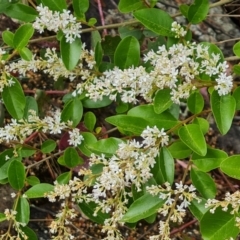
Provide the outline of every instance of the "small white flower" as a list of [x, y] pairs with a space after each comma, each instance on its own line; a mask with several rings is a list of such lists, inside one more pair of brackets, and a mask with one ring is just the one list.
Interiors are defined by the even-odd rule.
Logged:
[[81, 144], [84, 139], [82, 135], [80, 134], [80, 130], [77, 128], [76, 128], [71, 131], [69, 131], [69, 141], [68, 139], [69, 144], [75, 146], [75, 147]]

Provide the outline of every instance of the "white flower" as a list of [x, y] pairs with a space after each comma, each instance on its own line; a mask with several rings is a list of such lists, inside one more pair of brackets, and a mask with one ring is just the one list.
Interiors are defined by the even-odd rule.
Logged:
[[69, 144], [75, 146], [75, 147], [81, 144], [84, 139], [82, 135], [80, 134], [80, 130], [77, 128], [76, 128], [71, 131], [69, 131], [69, 141], [68, 139]]
[[218, 93], [220, 96], [225, 95], [231, 92], [231, 90], [233, 86], [233, 81], [232, 76], [227, 76], [227, 74], [225, 73], [220, 73], [219, 77], [216, 79], [217, 85], [213, 88], [218, 91]]
[[182, 26], [175, 21], [172, 23], [172, 25], [171, 32], [172, 30], [175, 34], [175, 38], [185, 37], [184, 36], [186, 35], [187, 31], [186, 32]]

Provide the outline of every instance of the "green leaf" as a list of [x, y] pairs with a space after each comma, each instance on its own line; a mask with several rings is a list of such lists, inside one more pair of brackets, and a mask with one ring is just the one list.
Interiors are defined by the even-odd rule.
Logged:
[[203, 110], [204, 104], [204, 100], [202, 94], [199, 93], [199, 91], [197, 91], [190, 95], [190, 96], [187, 101], [187, 105], [189, 109], [193, 114], [197, 114], [201, 112]]
[[41, 150], [42, 153], [51, 153], [55, 149], [57, 144], [56, 143], [54, 140], [49, 139], [47, 140], [42, 143]]
[[176, 140], [178, 141], [174, 141], [168, 148], [168, 149], [171, 154], [173, 158], [183, 159], [189, 157], [191, 155], [192, 151], [192, 150], [188, 148], [190, 147], [188, 147], [180, 140]]
[[178, 122], [173, 116], [170, 112], [166, 111], [161, 113], [162, 114], [157, 114], [154, 110], [154, 109], [153, 105], [140, 105], [129, 110], [127, 114], [128, 114], [128, 116], [140, 117], [143, 119], [148, 121], [148, 125], [151, 127], [153, 127], [156, 125], [159, 129], [164, 128], [165, 130], [174, 127]]
[[36, 151], [37, 150], [33, 147], [29, 146], [21, 146], [18, 150], [19, 155], [23, 158], [32, 156]]
[[121, 220], [121, 221], [125, 222], [132, 223], [136, 222], [140, 220], [148, 217], [157, 212], [160, 207], [164, 204], [165, 200], [159, 198], [159, 196], [152, 196], [151, 194], [147, 193], [146, 193], [131, 204], [128, 210]]
[[144, 7], [144, 4], [142, 0], [120, 0], [118, 6], [119, 11], [123, 13], [126, 13], [134, 11], [140, 8]]
[[143, 118], [131, 116], [123, 115], [115, 115], [117, 116], [112, 116], [105, 119], [105, 121], [113, 125], [123, 129], [136, 135], [140, 136], [143, 130], [149, 125], [148, 121], [147, 121]]
[[193, 184], [203, 197], [207, 199], [215, 198], [217, 190], [216, 187], [214, 180], [206, 173], [198, 170], [194, 168], [191, 168], [191, 179]]
[[15, 49], [19, 50], [26, 46], [33, 35], [34, 31], [32, 24], [28, 23], [23, 25], [18, 28], [14, 35], [13, 41], [14, 47]]
[[235, 74], [239, 76], [240, 74], [240, 66], [238, 65], [234, 65], [232, 69], [234, 73]]
[[[92, 31], [91, 34], [91, 48], [94, 49], [95, 49], [96, 45], [97, 45], [97, 43], [102, 41], [101, 35], [100, 35], [99, 31]], [[108, 37], [107, 35], [106, 37]]]
[[29, 239], [34, 240], [38, 240], [38, 238], [35, 232], [30, 228], [26, 226], [25, 227], [21, 227], [21, 229], [25, 234], [28, 238]]
[[235, 97], [236, 105], [236, 110], [240, 110], [240, 87], [238, 87], [234, 90], [233, 95], [234, 99]]
[[28, 224], [30, 217], [30, 207], [28, 202], [26, 198], [22, 197], [20, 197], [17, 203], [17, 205], [16, 209], [17, 213], [16, 218], [17, 222], [21, 223]]
[[164, 111], [170, 107], [173, 103], [171, 99], [171, 95], [170, 94], [171, 90], [167, 88], [166, 89], [158, 90], [154, 98], [154, 102], [153, 100], [154, 106], [154, 111], [158, 114], [162, 113]]
[[208, 52], [211, 57], [213, 53], [215, 54], [219, 54], [220, 58], [220, 62], [221, 62], [225, 61], [224, 56], [220, 48], [219, 48], [214, 44], [207, 42], [201, 42], [200, 45], [201, 43], [202, 47], [206, 47], [208, 48]]
[[90, 202], [86, 203], [87, 202], [83, 201], [78, 204], [78, 205], [83, 213], [92, 221], [103, 225], [105, 220], [106, 219], [110, 218], [110, 215], [106, 213], [104, 213], [100, 211], [97, 212], [97, 216], [94, 215], [95, 208], [99, 206], [94, 202]]
[[4, 42], [4, 43], [13, 48], [14, 46], [13, 41], [14, 35], [15, 34], [10, 31], [6, 30], [2, 32], [2, 38]]
[[207, 147], [205, 139], [203, 134], [198, 124], [189, 124], [180, 128], [178, 132], [180, 138], [182, 142], [188, 146], [191, 149], [198, 154], [202, 156], [206, 155], [207, 151]]
[[188, 207], [191, 212], [197, 219], [199, 221], [201, 220], [203, 216], [208, 210], [205, 206], [205, 205], [207, 201], [203, 198], [201, 198], [201, 202], [197, 202], [199, 201], [195, 199], [193, 199]]
[[83, 18], [85, 12], [88, 10], [89, 6], [89, 0], [73, 0], [73, 2], [72, 2], [75, 15], [80, 19]]
[[75, 39], [72, 43], [68, 42], [67, 41], [65, 36], [63, 36], [60, 43], [60, 47], [62, 60], [66, 68], [71, 71], [72, 70], [75, 68], [78, 63], [79, 59], [81, 55], [82, 47], [82, 43], [80, 39], [78, 38]]
[[84, 124], [89, 131], [93, 131], [96, 123], [96, 117], [94, 113], [92, 112], [86, 112], [84, 115]]
[[18, 3], [14, 4], [12, 4], [8, 7], [7, 8], [4, 12], [8, 17], [12, 18], [25, 22], [31, 22], [35, 20], [38, 15], [38, 13], [35, 9], [24, 4]]
[[83, 143], [80, 143], [82, 144], [78, 146], [78, 147], [83, 154], [89, 157], [90, 157], [90, 156], [92, 152], [93, 151], [89, 150], [89, 145], [90, 147], [93, 143], [97, 142], [97, 140], [95, 136], [91, 133], [87, 132], [83, 132], [81, 133], [84, 139]]
[[139, 65], [140, 57], [140, 45], [138, 41], [135, 37], [130, 36], [121, 40], [121, 41], [117, 47], [114, 55], [114, 59], [115, 65], [122, 69], [128, 68], [133, 66], [137, 67]]
[[41, 184], [37, 184], [33, 186], [25, 192], [25, 194], [28, 198], [32, 199], [33, 198], [41, 198], [45, 196], [45, 194], [49, 192], [54, 190], [54, 186], [50, 184], [46, 183], [39, 183]]
[[188, 8], [188, 17], [187, 17], [190, 23], [195, 24], [197, 24], [204, 20], [207, 16], [209, 8], [209, 0], [195, 0], [193, 4]]
[[96, 66], [99, 67], [102, 61], [103, 53], [102, 47], [100, 42], [97, 42], [94, 53], [95, 55]]
[[231, 239], [236, 239], [237, 236], [239, 232], [239, 228], [236, 225], [235, 216], [231, 214], [230, 214], [229, 210], [228, 212], [223, 211], [221, 208], [217, 208], [213, 214], [209, 211], [205, 213], [200, 222], [200, 230], [202, 234], [203, 239], [210, 240]]
[[174, 178], [174, 171], [175, 169], [174, 160], [171, 154], [166, 147], [162, 147], [160, 150], [159, 154], [156, 158], [156, 162], [153, 168], [152, 169], [153, 176], [154, 178], [158, 184], [163, 184], [166, 182], [170, 183], [172, 185]]
[[227, 133], [231, 126], [233, 118], [235, 113], [235, 109], [236, 103], [234, 97], [230, 95], [226, 95], [220, 96], [219, 95], [217, 91], [213, 91], [211, 95], [211, 105], [214, 118], [216, 122], [217, 126], [219, 130], [223, 135]]
[[38, 116], [38, 106], [37, 102], [35, 98], [30, 96], [26, 96], [26, 104], [24, 110], [24, 119], [28, 119], [29, 115], [32, 115], [31, 112], [28, 111], [32, 110], [35, 111], [37, 116]]
[[4, 213], [0, 213], [0, 222], [2, 222], [6, 220], [6, 217]]
[[65, 0], [41, 0], [41, 1], [43, 5], [48, 7], [50, 10], [55, 11], [63, 12], [64, 9], [67, 9], [67, 4]]
[[56, 178], [58, 179], [56, 179], [59, 184], [68, 184], [71, 178], [71, 172], [66, 172], [61, 174]]
[[107, 96], [104, 96], [102, 100], [95, 101], [90, 99], [84, 99], [82, 102], [83, 106], [86, 108], [100, 108], [108, 106], [112, 103], [112, 99], [111, 101]]
[[181, 4], [179, 8], [179, 9], [183, 16], [187, 18], [188, 16], [188, 14], [189, 6], [185, 4]]
[[72, 121], [72, 126], [75, 127], [78, 125], [82, 117], [83, 113], [83, 107], [81, 101], [77, 98], [75, 98], [69, 101], [65, 104], [61, 114], [61, 120], [65, 122], [70, 121]]
[[11, 162], [8, 168], [8, 180], [12, 188], [16, 190], [20, 190], [24, 187], [25, 179], [25, 169], [23, 163], [17, 160], [15, 160]]
[[240, 155], [233, 155], [235, 156], [231, 156], [222, 161], [221, 165], [220, 166], [221, 171], [222, 171], [229, 176], [236, 179], [240, 179]]
[[32, 54], [31, 50], [27, 49], [29, 48], [24, 47], [23, 48], [19, 50], [19, 55], [20, 53], [21, 58], [27, 61], [31, 61], [32, 59]]
[[207, 119], [197, 117], [197, 119], [196, 117], [192, 123], [195, 124], [199, 125], [201, 130], [203, 133], [204, 134], [206, 134], [208, 132], [209, 128], [209, 121], [205, 120]]
[[133, 27], [135, 26], [122, 26], [118, 28], [118, 32], [120, 36], [122, 39], [129, 36], [132, 36], [139, 40], [142, 38], [143, 34], [141, 29]]
[[119, 143], [120, 144], [124, 142], [120, 139], [118, 138], [109, 137], [111, 138], [103, 139], [102, 139], [88, 146], [88, 148], [94, 152], [95, 153], [101, 155], [103, 153], [106, 157], [110, 157], [114, 154], [115, 154], [119, 147]]
[[235, 43], [233, 47], [233, 51], [236, 56], [240, 57], [240, 41], [236, 43]]
[[11, 78], [14, 83], [12, 86], [4, 87], [2, 94], [3, 99], [5, 106], [7, 109], [10, 115], [17, 120], [22, 119], [24, 112], [25, 105], [26, 101], [25, 96], [24, 94], [21, 86], [17, 79], [13, 77], [11, 77]]
[[65, 162], [67, 167], [72, 168], [73, 168], [79, 165], [83, 164], [84, 161], [83, 160], [79, 155], [76, 149], [72, 147], [68, 147], [64, 152], [63, 158], [64, 156], [64, 162]]
[[31, 186], [32, 186], [36, 185], [40, 183], [40, 180], [35, 176], [30, 176], [26, 178], [26, 182]]
[[219, 167], [220, 167], [221, 162], [228, 157], [227, 153], [218, 149], [216, 149], [208, 147], [207, 150], [207, 154], [204, 156], [197, 155], [195, 152], [192, 156], [192, 159], [194, 163], [201, 171], [208, 172]]
[[142, 23], [145, 27], [158, 34], [162, 36], [167, 36], [169, 37], [174, 36], [174, 33], [171, 31], [173, 19], [171, 18], [169, 14], [162, 10], [154, 8], [149, 8], [151, 9], [144, 9], [138, 10], [134, 12], [134, 17]]
[[113, 62], [114, 61], [114, 57], [115, 51], [118, 45], [121, 40], [122, 39], [118, 36], [113, 36], [115, 37], [110, 36], [106, 36], [104, 40], [103, 42], [102, 40], [102, 46], [104, 54], [104, 55], [109, 57], [110, 62]]

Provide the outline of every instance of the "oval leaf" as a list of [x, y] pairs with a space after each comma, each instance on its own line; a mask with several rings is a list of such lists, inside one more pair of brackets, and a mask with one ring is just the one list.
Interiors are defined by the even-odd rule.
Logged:
[[25, 194], [28, 198], [32, 199], [30, 198], [41, 198], [45, 196], [45, 194], [49, 192], [54, 190], [54, 186], [50, 184], [44, 183], [39, 183], [41, 184], [37, 184], [33, 186], [25, 192]]
[[183, 159], [189, 157], [192, 152], [192, 150], [184, 144], [181, 140], [176, 140], [178, 141], [174, 141], [168, 148], [168, 149], [173, 157], [174, 158]]
[[2, 32], [2, 38], [5, 44], [6, 44], [11, 47], [14, 47], [13, 41], [14, 35], [15, 34], [10, 31], [6, 30]]
[[140, 57], [140, 46], [138, 40], [134, 37], [130, 36], [121, 40], [121, 41], [117, 47], [117, 48], [114, 55], [114, 59], [115, 65], [122, 69], [128, 68], [134, 66], [136, 66], [135, 67], [139, 65]]
[[44, 142], [43, 143], [41, 147], [42, 154], [43, 153], [51, 153], [56, 147], [56, 142], [53, 140], [49, 139]]
[[211, 104], [212, 110], [217, 126], [219, 130], [223, 135], [227, 133], [231, 126], [232, 122], [235, 112], [236, 102], [233, 96], [229, 95], [227, 95], [219, 96], [218, 92], [217, 91], [213, 91], [211, 95]]
[[81, 19], [82, 18], [84, 18], [84, 13], [88, 10], [89, 6], [89, 0], [73, 0], [73, 6], [74, 12], [77, 17]]
[[195, 0], [193, 4], [189, 7], [187, 12], [188, 17], [187, 17], [190, 23], [195, 24], [199, 23], [205, 19], [208, 13], [209, 7], [209, 0]]
[[17, 211], [16, 219], [19, 223], [28, 224], [30, 217], [30, 208], [28, 200], [25, 198], [21, 197], [21, 199], [20, 197], [17, 203], [16, 211]]
[[83, 163], [83, 159], [80, 157], [76, 149], [72, 147], [68, 147], [65, 151], [63, 156], [64, 160], [65, 163], [67, 167], [72, 168], [76, 167], [76, 166], [81, 164]]
[[134, 12], [134, 17], [142, 23], [145, 27], [158, 34], [164, 36], [173, 37], [174, 35], [175, 34], [171, 31], [173, 19], [171, 18], [169, 14], [162, 10], [154, 8], [149, 8], [151, 9], [144, 9], [138, 10]]
[[166, 88], [166, 89], [159, 90], [156, 94], [154, 98], [154, 110], [157, 114], [161, 113], [170, 107], [173, 103], [171, 99], [171, 95], [170, 94], [171, 90]]
[[120, 12], [125, 13], [126, 13], [137, 10], [138, 9], [144, 7], [144, 4], [142, 0], [120, 0], [119, 5], [118, 3], [118, 8]]
[[86, 112], [88, 113], [85, 113], [84, 118], [84, 124], [89, 131], [93, 131], [94, 129], [94, 127], [96, 123], [96, 115], [95, 117], [94, 113], [90, 112]]
[[64, 64], [67, 69], [71, 71], [72, 70], [73, 70], [78, 63], [79, 59], [81, 55], [82, 47], [82, 43], [80, 39], [78, 38], [77, 38], [72, 42], [67, 42], [65, 35], [64, 37], [62, 37], [60, 45], [61, 53], [61, 57]]
[[215, 197], [216, 193], [216, 186], [214, 180], [206, 173], [198, 170], [194, 168], [192, 168], [191, 171], [191, 179], [193, 184], [203, 197], [207, 199], [211, 199]]
[[191, 94], [187, 101], [187, 105], [189, 109], [192, 113], [196, 114], [200, 113], [203, 109], [204, 105], [204, 100], [202, 94], [201, 94], [198, 92], [193, 92], [195, 93]]
[[49, 9], [53, 11], [57, 11], [61, 12], [65, 9], [67, 9], [67, 5], [65, 0], [41, 0], [41, 1], [43, 5], [48, 7]]
[[159, 196], [152, 196], [151, 194], [147, 193], [146, 193], [131, 204], [127, 212], [123, 217], [121, 220], [121, 221], [130, 223], [134, 223], [140, 220], [148, 217], [157, 212], [160, 207], [164, 204], [165, 200], [159, 198]]
[[178, 133], [180, 138], [182, 142], [199, 155], [203, 156], [206, 155], [207, 151], [207, 147], [205, 139], [203, 134], [198, 124], [190, 124], [180, 128]]
[[26, 101], [25, 96], [23, 92], [22, 88], [20, 84], [16, 78], [12, 77], [11, 80], [14, 82], [12, 86], [4, 87], [2, 94], [3, 100], [6, 107], [11, 116], [17, 120], [22, 119], [24, 112]]
[[8, 168], [8, 180], [12, 188], [14, 188], [16, 190], [20, 190], [24, 187], [25, 179], [25, 169], [23, 163], [17, 160], [13, 160], [10, 164]]
[[222, 171], [229, 176], [236, 179], [240, 179], [240, 155], [233, 155], [235, 156], [231, 156], [222, 161], [221, 165], [220, 166], [221, 171]]

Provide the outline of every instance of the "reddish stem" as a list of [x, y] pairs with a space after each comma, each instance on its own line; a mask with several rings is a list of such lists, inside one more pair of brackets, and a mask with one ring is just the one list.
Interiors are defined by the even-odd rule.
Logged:
[[[101, 0], [97, 0], [99, 15], [100, 15], [101, 25], [104, 26], [105, 26], [105, 22], [103, 13], [102, 8]], [[105, 29], [104, 28], [103, 33], [104, 36], [107, 35], [107, 30]]]
[[171, 236], [179, 232], [181, 232], [186, 228], [191, 225], [197, 222], [199, 220], [196, 219], [195, 219], [191, 220], [191, 221], [187, 223], [182, 225], [181, 227], [174, 229], [171, 231], [170, 236]]
[[[47, 90], [49, 91], [45, 91], [44, 90], [45, 94], [50, 95], [55, 95], [53, 94], [60, 95], [64, 95], [69, 92], [66, 90]], [[36, 90], [24, 90], [25, 93], [30, 93], [35, 94], [36, 92]]]

